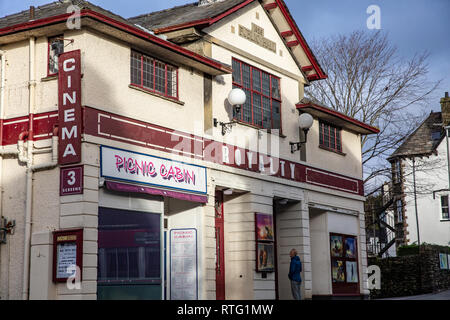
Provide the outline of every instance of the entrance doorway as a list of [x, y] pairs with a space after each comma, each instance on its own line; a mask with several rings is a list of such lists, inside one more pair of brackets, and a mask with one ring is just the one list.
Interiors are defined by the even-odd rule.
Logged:
[[224, 196], [223, 191], [217, 190], [215, 194], [215, 227], [216, 249], [216, 300], [225, 300], [225, 265], [224, 242], [224, 215], [223, 200]]

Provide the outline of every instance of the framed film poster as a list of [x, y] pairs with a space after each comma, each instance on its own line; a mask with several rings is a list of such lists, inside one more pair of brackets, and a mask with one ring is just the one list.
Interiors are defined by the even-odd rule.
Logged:
[[275, 246], [274, 229], [273, 216], [268, 214], [255, 213], [255, 228], [256, 236], [255, 234], [256, 244], [256, 271], [264, 273], [271, 272], [275, 272]]
[[69, 278], [74, 276], [78, 269], [80, 272], [79, 279], [82, 280], [82, 268], [83, 246], [83, 229], [78, 230], [58, 231], [53, 232], [53, 282], [57, 283], [60, 282], [66, 282]]
[[333, 295], [355, 295], [359, 294], [359, 272], [358, 263], [357, 240], [355, 236], [352, 236], [340, 234], [330, 234], [330, 246], [331, 268], [331, 275], [333, 291]]

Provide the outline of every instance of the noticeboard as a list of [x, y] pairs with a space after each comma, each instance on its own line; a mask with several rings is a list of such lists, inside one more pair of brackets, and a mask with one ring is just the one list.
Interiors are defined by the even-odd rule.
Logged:
[[82, 267], [83, 245], [83, 229], [78, 230], [56, 231], [53, 234], [53, 282], [66, 282], [71, 277], [75, 276], [74, 272], [80, 271], [79, 279], [82, 280]]
[[198, 262], [197, 253], [197, 229], [175, 229], [170, 231], [170, 294], [171, 300], [198, 300], [198, 278], [197, 267]]

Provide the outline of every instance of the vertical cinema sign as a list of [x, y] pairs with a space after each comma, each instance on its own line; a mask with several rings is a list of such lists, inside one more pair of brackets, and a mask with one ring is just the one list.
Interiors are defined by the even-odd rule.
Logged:
[[59, 73], [58, 88], [59, 92], [58, 96], [59, 102], [59, 146], [58, 163], [61, 165], [75, 164], [81, 162], [81, 127], [82, 123], [81, 106], [81, 50], [77, 50], [61, 54], [59, 58], [58, 67]]

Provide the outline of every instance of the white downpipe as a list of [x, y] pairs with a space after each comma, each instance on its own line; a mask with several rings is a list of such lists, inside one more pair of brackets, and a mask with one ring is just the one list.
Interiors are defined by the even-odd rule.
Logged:
[[[31, 238], [32, 212], [32, 186], [33, 172], [31, 168], [33, 161], [33, 147], [32, 132], [29, 132], [27, 151], [26, 193], [25, 216], [25, 227], [24, 248], [23, 281], [22, 297], [24, 301], [29, 299], [29, 286], [30, 264]], [[35, 38], [30, 36], [29, 43], [29, 115], [34, 114], [35, 104], [35, 88], [36, 84], [35, 75]], [[30, 116], [30, 126], [32, 125]]]
[[[5, 57], [5, 52], [0, 49], [1, 71], [0, 75], [1, 79], [0, 84], [0, 119], [4, 118], [4, 101], [5, 79], [5, 70], [6, 66]], [[2, 203], [3, 195], [3, 156], [7, 153], [2, 149], [0, 152], [0, 217], [4, 216], [3, 215], [3, 201]], [[1, 269], [1, 247], [0, 250], [0, 275], [2, 274]], [[0, 130], [3, 130], [3, 127], [1, 127]], [[1, 140], [0, 143], [1, 146]]]
[[54, 135], [52, 138], [52, 149], [48, 151], [47, 152], [47, 153], [51, 152], [52, 154], [52, 161], [48, 163], [37, 165], [31, 166], [31, 171], [34, 172], [44, 170], [48, 170], [57, 167], [58, 163], [58, 136]]

